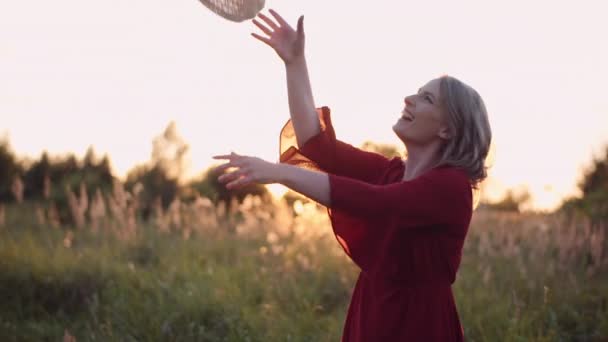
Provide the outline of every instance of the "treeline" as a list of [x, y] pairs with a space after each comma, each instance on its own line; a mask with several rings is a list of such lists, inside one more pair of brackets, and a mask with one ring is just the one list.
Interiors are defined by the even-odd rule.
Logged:
[[[57, 206], [61, 221], [70, 221], [68, 209], [70, 192], [85, 192], [91, 196], [99, 192], [104, 195], [109, 194], [118, 183], [132, 194], [138, 194], [138, 209], [142, 218], [147, 220], [153, 208], [161, 207], [166, 208], [176, 199], [187, 202], [193, 200], [199, 196], [207, 197], [214, 203], [224, 202], [228, 207], [235, 200], [240, 201], [248, 195], [258, 196], [267, 201], [270, 196], [264, 186], [254, 185], [238, 190], [228, 190], [217, 181], [217, 175], [211, 167], [193, 179], [183, 179], [188, 160], [189, 146], [178, 133], [175, 123], [171, 122], [163, 132], [153, 140], [151, 157], [148, 162], [136, 166], [128, 172], [125, 180], [121, 182], [112, 174], [109, 156], [98, 157], [90, 146], [82, 159], [72, 154], [64, 156], [50, 156], [46, 151], [36, 160], [19, 159], [12, 150], [7, 138], [0, 139], [0, 203], [31, 201], [51, 203]], [[566, 199], [558, 210], [574, 215], [583, 215], [597, 222], [608, 222], [608, 145], [603, 156], [595, 159], [580, 180], [579, 187], [582, 197]], [[530, 194], [526, 191], [519, 193], [508, 191], [502, 200], [490, 203], [482, 200], [481, 207], [504, 211], [522, 211], [522, 205], [531, 199]], [[362, 145], [363, 149], [380, 153], [390, 158], [403, 155], [395, 145], [379, 144], [367, 141]], [[292, 196], [298, 196], [288, 192], [288, 202]]]
[[561, 209], [571, 214], [582, 214], [591, 219], [594, 224], [608, 225], [608, 145], [601, 157], [595, 158], [585, 172], [578, 185], [580, 191], [582, 196], [578, 198], [573, 198], [565, 200]]
[[52, 204], [57, 210], [59, 222], [71, 224], [72, 216], [69, 209], [70, 195], [86, 193], [90, 198], [99, 193], [106, 198], [118, 184], [131, 194], [137, 195], [138, 209], [140, 218], [147, 219], [153, 209], [159, 206], [166, 208], [176, 199], [186, 202], [191, 201], [200, 196], [209, 198], [214, 203], [224, 202], [229, 207], [234, 200], [241, 201], [248, 195], [258, 196], [267, 201], [270, 196], [265, 187], [256, 184], [237, 190], [228, 190], [216, 180], [218, 175], [211, 167], [193, 179], [183, 179], [186, 169], [189, 146], [178, 134], [175, 123], [171, 122], [163, 133], [154, 139], [151, 158], [148, 162], [136, 166], [128, 172], [125, 181], [120, 180], [112, 173], [109, 156], [98, 157], [90, 146], [82, 159], [73, 154], [61, 156], [52, 156], [44, 151], [38, 159], [30, 160], [20, 158], [14, 153], [7, 138], [0, 139], [0, 203], [29, 202], [36, 202], [43, 205]]

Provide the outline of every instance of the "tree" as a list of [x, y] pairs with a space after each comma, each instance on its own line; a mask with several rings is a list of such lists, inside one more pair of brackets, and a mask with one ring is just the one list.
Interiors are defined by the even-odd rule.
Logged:
[[494, 202], [490, 202], [484, 201], [481, 205], [486, 208], [500, 211], [511, 212], [521, 212], [523, 206], [527, 204], [531, 199], [531, 195], [527, 189], [523, 189], [517, 190], [509, 189], [505, 194], [501, 200]]
[[157, 167], [165, 173], [170, 179], [174, 179], [178, 181], [182, 180], [189, 165], [188, 155], [189, 153], [189, 146], [182, 137], [178, 133], [176, 124], [172, 121], [168, 125], [162, 134], [156, 137], [153, 141], [153, 146], [151, 158], [152, 167]]
[[144, 217], [148, 216], [153, 204], [157, 199], [161, 199], [161, 204], [165, 209], [178, 195], [181, 180], [182, 182], [188, 165], [188, 160], [189, 146], [179, 134], [175, 122], [170, 122], [161, 135], [154, 137], [151, 158], [148, 163], [137, 166], [127, 173], [126, 188], [131, 191], [139, 182], [143, 187], [139, 199], [144, 212]]
[[40, 156], [39, 160], [35, 161], [25, 173], [24, 175], [25, 189], [25, 194], [26, 198], [43, 198], [45, 191], [45, 178], [47, 183], [51, 176], [51, 162], [48, 154], [45, 150]]
[[78, 173], [82, 176], [75, 180], [80, 181], [84, 183], [88, 192], [92, 193], [98, 189], [109, 192], [113, 185], [114, 181], [114, 177], [111, 171], [109, 158], [107, 154], [100, 160], [97, 156], [92, 145], [87, 150], [79, 168]]
[[608, 192], [608, 147], [607, 145], [605, 153], [603, 157], [594, 159], [594, 160], [590, 168], [585, 172], [582, 180], [579, 184], [579, 187], [583, 194], [583, 197], [588, 196], [594, 193], [599, 192]]
[[594, 224], [608, 221], [608, 146], [606, 146], [604, 154], [602, 157], [594, 159], [590, 167], [584, 172], [581, 180], [578, 185], [582, 195], [580, 198], [570, 198], [565, 200], [561, 207], [562, 210], [571, 214], [576, 212], [581, 213], [591, 219]]
[[0, 202], [6, 202], [12, 200], [11, 187], [15, 178], [20, 176], [23, 172], [23, 167], [17, 160], [6, 137], [0, 139]]
[[131, 192], [139, 183], [142, 187], [139, 197], [140, 205], [143, 211], [143, 215], [146, 219], [151, 211], [155, 201], [159, 199], [163, 208], [167, 208], [171, 202], [178, 196], [179, 186], [176, 179], [169, 178], [166, 172], [156, 164], [156, 166], [144, 165], [138, 165], [129, 172], [124, 186]]

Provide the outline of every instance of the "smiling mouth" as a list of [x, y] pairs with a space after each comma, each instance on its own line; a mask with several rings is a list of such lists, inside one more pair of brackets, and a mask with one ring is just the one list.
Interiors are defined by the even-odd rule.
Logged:
[[415, 120], [415, 119], [408, 111], [404, 109], [402, 112], [402, 114], [401, 118], [406, 121], [411, 122]]

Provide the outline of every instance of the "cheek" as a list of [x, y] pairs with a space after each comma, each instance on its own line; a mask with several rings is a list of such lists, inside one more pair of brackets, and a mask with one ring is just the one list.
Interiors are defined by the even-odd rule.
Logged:
[[440, 121], [439, 117], [436, 113], [432, 112], [429, 112], [424, 115], [419, 116], [418, 124], [426, 130], [438, 130], [440, 125]]
[[439, 126], [438, 122], [428, 117], [418, 119], [412, 127], [412, 134], [418, 137], [423, 140], [427, 140], [431, 139], [436, 136], [439, 131]]

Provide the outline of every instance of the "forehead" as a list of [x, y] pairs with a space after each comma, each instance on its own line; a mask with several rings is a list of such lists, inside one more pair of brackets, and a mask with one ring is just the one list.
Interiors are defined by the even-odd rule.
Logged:
[[440, 84], [441, 80], [439, 79], [433, 79], [420, 88], [421, 93], [422, 92], [426, 91], [432, 93], [434, 96], [439, 97], [440, 95]]

